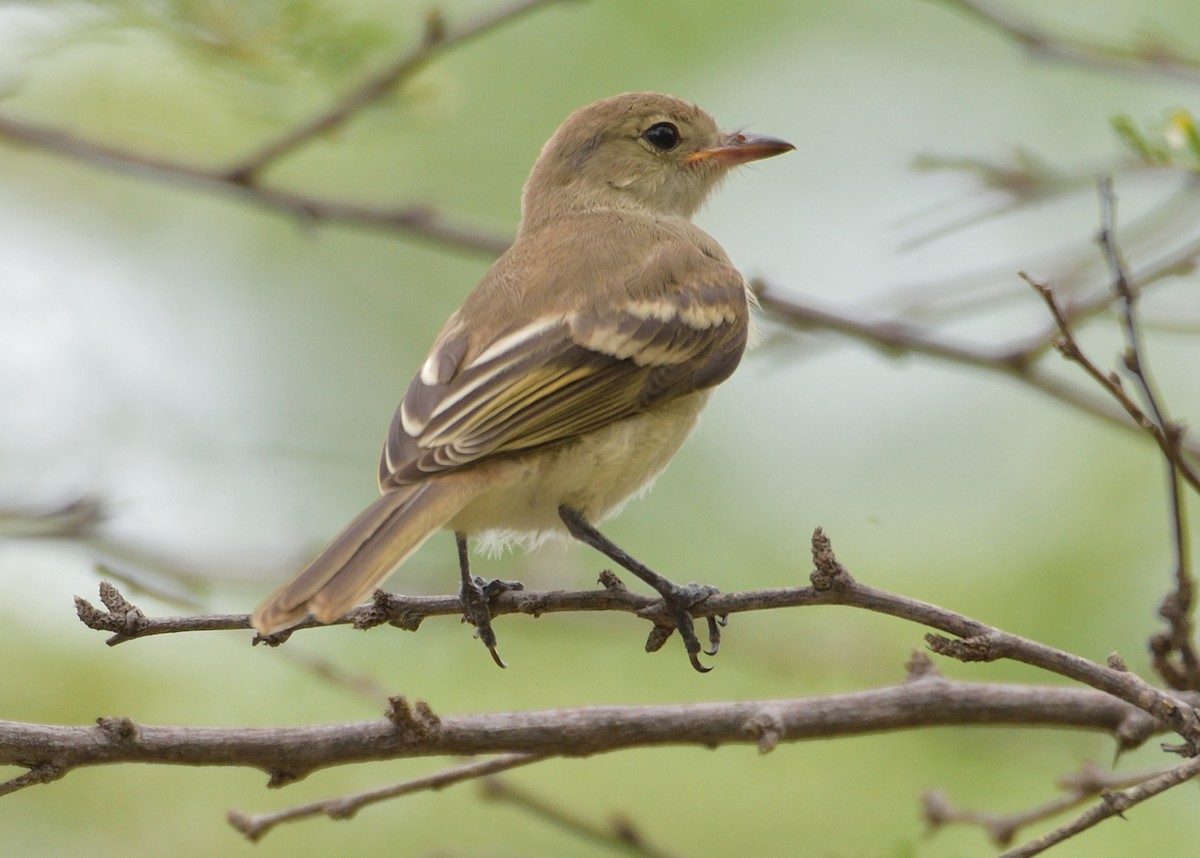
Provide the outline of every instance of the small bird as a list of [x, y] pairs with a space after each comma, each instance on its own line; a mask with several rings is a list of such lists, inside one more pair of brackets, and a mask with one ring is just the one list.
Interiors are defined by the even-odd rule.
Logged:
[[[253, 625], [263, 637], [285, 630], [312, 616], [322, 624], [336, 620], [361, 601], [440, 528], [455, 532], [465, 617], [502, 668], [487, 602], [492, 595], [514, 585], [471, 577], [467, 546], [468, 536], [534, 546], [550, 537], [569, 536], [591, 545], [659, 592], [695, 669], [706, 672], [689, 610], [716, 591], [713, 587], [675, 584], [629, 556], [595, 528], [631, 498], [647, 490], [693, 429], [712, 389], [735, 371], [748, 341], [753, 295], [720, 245], [689, 220], [732, 167], [795, 149], [782, 139], [739, 132], [723, 133], [710, 115], [687, 101], [657, 93], [626, 93], [595, 102], [571, 115], [545, 145], [524, 187], [519, 235], [440, 332], [394, 415], [377, 472], [381, 497], [360, 514], [295, 578], [267, 598], [252, 616]], [[709, 619], [710, 639], [716, 649], [716, 621]]]

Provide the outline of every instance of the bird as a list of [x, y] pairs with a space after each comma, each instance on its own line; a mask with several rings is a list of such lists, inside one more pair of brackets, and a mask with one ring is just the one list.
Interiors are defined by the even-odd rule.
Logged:
[[[510, 584], [471, 576], [468, 538], [533, 547], [550, 538], [574, 538], [601, 552], [657, 590], [696, 671], [705, 671], [690, 609], [717, 591], [712, 586], [676, 584], [629, 555], [598, 531], [598, 526], [650, 486], [690, 434], [714, 387], [729, 377], [740, 362], [751, 334], [752, 290], [718, 243], [691, 220], [731, 168], [795, 149], [782, 139], [740, 131], [724, 132], [707, 112], [685, 100], [658, 92], [624, 93], [591, 103], [568, 116], [538, 156], [522, 192], [520, 225], [515, 240], [445, 324], [394, 413], [377, 469], [380, 495], [290, 581], [271, 594], [252, 615], [252, 626], [265, 638], [312, 618], [323, 624], [339, 619], [385, 580], [437, 530], [453, 531], [458, 549], [464, 617], [502, 668], [487, 601]], [[711, 655], [716, 654], [716, 624], [709, 617]]]

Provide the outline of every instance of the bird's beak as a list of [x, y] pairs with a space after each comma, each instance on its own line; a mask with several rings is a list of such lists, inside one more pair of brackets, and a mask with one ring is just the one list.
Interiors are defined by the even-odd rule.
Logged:
[[710, 163], [726, 167], [730, 167], [749, 162], [775, 156], [795, 149], [794, 145], [781, 139], [763, 135], [754, 135], [737, 132], [726, 135], [717, 146], [699, 150], [688, 155], [683, 160], [685, 164]]

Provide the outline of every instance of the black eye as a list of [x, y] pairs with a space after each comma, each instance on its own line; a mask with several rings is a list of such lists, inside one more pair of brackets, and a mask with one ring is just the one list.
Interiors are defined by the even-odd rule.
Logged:
[[669, 122], [661, 122], [653, 125], [642, 134], [643, 139], [659, 150], [667, 151], [677, 146], [680, 141], [680, 135], [676, 126]]

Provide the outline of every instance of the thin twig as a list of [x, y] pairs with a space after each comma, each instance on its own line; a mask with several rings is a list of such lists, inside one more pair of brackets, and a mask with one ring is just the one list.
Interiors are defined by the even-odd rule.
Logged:
[[1126, 391], [1116, 373], [1103, 371], [1084, 353], [1074, 336], [1070, 322], [1049, 285], [1035, 280], [1022, 271], [1020, 275], [1041, 296], [1057, 325], [1060, 335], [1053, 345], [1063, 356], [1079, 365], [1119, 404], [1135, 425], [1155, 440], [1164, 456], [1174, 467], [1174, 472], [1196, 490], [1200, 492], [1200, 476], [1185, 457], [1185, 448], [1190, 453], [1190, 447], [1186, 445], [1182, 427], [1169, 423], [1165, 428], [1148, 415]]
[[[1107, 398], [1096, 396], [1043, 370], [1037, 362], [1037, 357], [1050, 341], [1040, 335], [1014, 343], [990, 347], [961, 342], [904, 319], [891, 317], [870, 320], [858, 315], [821, 306], [810, 300], [776, 295], [773, 289], [757, 280], [754, 285], [760, 303], [764, 310], [793, 329], [831, 331], [876, 346], [889, 355], [917, 354], [983, 369], [1013, 378], [1053, 398], [1120, 427], [1143, 432], [1145, 428], [1130, 419], [1127, 411], [1116, 407]], [[1200, 441], [1185, 437], [1180, 440], [1181, 447], [1187, 454], [1200, 457]], [[1070, 313], [1075, 318], [1091, 313], [1091, 307]], [[1193, 254], [1200, 253], [1199, 241], [1193, 249]]]
[[1173, 550], [1175, 555], [1174, 589], [1163, 601], [1159, 613], [1169, 623], [1169, 634], [1159, 636], [1152, 645], [1156, 667], [1162, 676], [1172, 687], [1193, 690], [1200, 689], [1200, 660], [1195, 649], [1193, 615], [1194, 607], [1193, 582], [1181, 480], [1186, 478], [1194, 490], [1200, 491], [1200, 482], [1184, 458], [1181, 447], [1185, 432], [1183, 427], [1169, 418], [1151, 375], [1136, 315], [1138, 291], [1133, 285], [1116, 241], [1116, 201], [1111, 177], [1104, 176], [1098, 182], [1102, 216], [1102, 226], [1099, 238], [1113, 283], [1126, 344], [1123, 362], [1126, 369], [1136, 382], [1152, 418], [1164, 455], [1167, 472]]
[[1057, 326], [1059, 337], [1053, 343], [1054, 347], [1067, 359], [1079, 365], [1121, 408], [1137, 428], [1153, 437], [1165, 454], [1164, 439], [1160, 429], [1124, 388], [1118, 376], [1112, 372], [1106, 372], [1088, 357], [1077, 341], [1070, 323], [1051, 286], [1034, 279], [1025, 272], [1020, 272], [1020, 277], [1031, 286], [1044, 301]]
[[1005, 852], [1000, 858], [1031, 858], [1097, 824], [1114, 816], [1123, 816], [1124, 812], [1136, 805], [1200, 775], [1200, 757], [1194, 757], [1159, 775], [1152, 777], [1129, 789], [1103, 793], [1101, 801], [1074, 820], [1016, 849]]
[[[490, 774], [484, 780], [486, 797], [507, 799], [512, 805], [532, 811], [537, 818], [566, 828], [583, 837], [620, 846], [628, 851], [653, 858], [670, 858], [666, 854], [650, 846], [634, 824], [625, 816], [614, 817], [610, 828], [592, 827], [570, 811], [544, 800], [536, 800], [526, 792], [520, 790], [498, 774]], [[377, 683], [368, 677], [348, 670], [332, 660], [289, 646], [280, 653], [315, 677], [370, 701], [379, 702], [387, 700], [388, 695]], [[154, 588], [148, 592], [157, 599], [188, 607], [200, 607], [198, 600]], [[248, 817], [231, 810], [229, 821], [241, 830], [242, 823], [252, 830], [262, 823], [262, 817]], [[141, 589], [146, 587], [146, 582], [129, 578], [126, 572], [103, 566], [102, 572]], [[27, 772], [13, 791], [24, 785], [47, 782], [49, 771]], [[250, 830], [246, 830], [247, 837], [257, 839]]]
[[549, 801], [498, 777], [487, 777], [481, 783], [484, 797], [493, 800], [506, 802], [570, 833], [596, 843], [647, 858], [671, 858], [671, 854], [648, 843], [642, 833], [627, 818], [620, 816], [612, 818], [607, 825], [596, 824], [566, 811]]
[[[301, 648], [289, 647], [281, 652], [285, 658], [313, 675], [334, 685], [376, 703], [387, 699], [387, 694], [377, 683], [367, 676], [348, 670], [327, 658], [308, 652]], [[140, 610], [130, 603], [110, 581], [105, 580], [100, 583], [100, 593], [106, 612], [100, 611], [93, 606], [78, 609], [90, 616], [94, 614], [104, 618], [100, 623], [135, 629], [142, 623], [154, 623], [154, 619], [147, 619]], [[194, 610], [202, 610], [206, 607], [203, 602], [189, 594], [166, 590], [152, 582], [131, 576], [127, 571], [104, 564], [97, 564], [97, 571], [159, 601]]]
[[506, 236], [490, 233], [450, 221], [428, 206], [376, 207], [333, 198], [325, 198], [261, 184], [247, 184], [231, 180], [228, 171], [137, 152], [83, 138], [61, 130], [0, 116], [0, 137], [35, 147], [39, 151], [160, 180], [236, 197], [267, 209], [294, 217], [305, 223], [334, 223], [408, 235], [493, 257], [504, 251], [511, 240]]
[[263, 170], [286, 155], [341, 126], [441, 55], [528, 13], [565, 0], [520, 0], [493, 9], [456, 27], [448, 26], [439, 13], [433, 11], [427, 19], [423, 39], [376, 73], [357, 84], [309, 119], [284, 132], [225, 170], [229, 181], [251, 185]]
[[165, 158], [95, 141], [62, 130], [0, 115], [0, 136], [63, 157], [229, 195], [307, 222], [338, 223], [411, 236], [494, 258], [508, 248], [512, 238], [450, 221], [430, 206], [416, 205], [381, 207], [313, 195], [262, 184], [258, 178], [269, 165], [320, 136], [338, 128], [437, 57], [526, 14], [565, 0], [521, 0], [497, 7], [452, 28], [435, 12], [427, 20], [423, 39], [387, 65], [330, 103], [321, 111], [226, 167], [218, 168]]
[[[898, 247], [902, 251], [912, 251], [988, 220], [997, 219], [1021, 208], [1062, 195], [1091, 183], [1095, 170], [1078, 170], [1068, 173], [1053, 168], [1023, 150], [1017, 150], [1012, 163], [999, 163], [968, 156], [944, 156], [929, 152], [918, 154], [911, 163], [911, 168], [918, 172], [944, 171], [967, 175], [975, 180], [976, 190], [1000, 194], [1000, 199], [986, 204], [977, 210], [944, 224], [926, 229], [906, 240]], [[923, 214], [933, 214], [932, 207]]]
[[465, 781], [484, 777], [540, 761], [546, 758], [536, 754], [510, 754], [493, 759], [468, 763], [426, 776], [385, 787], [330, 799], [312, 802], [275, 812], [250, 816], [235, 810], [228, 811], [227, 821], [251, 841], [257, 841], [279, 824], [323, 815], [333, 820], [351, 819], [365, 806], [421, 791], [438, 790]]
[[1021, 830], [1030, 825], [1042, 822], [1086, 804], [1094, 797], [1110, 790], [1138, 785], [1162, 773], [1158, 771], [1123, 774], [1105, 771], [1089, 761], [1076, 774], [1060, 779], [1060, 785], [1066, 793], [1058, 798], [1016, 813], [1002, 814], [955, 807], [943, 791], [931, 791], [922, 796], [922, 814], [931, 830], [950, 824], [976, 825], [984, 829], [995, 844], [1001, 847], [1009, 846]]
[[105, 517], [104, 506], [95, 498], [82, 497], [53, 508], [0, 508], [0, 538], [88, 538]]
[[1200, 81], [1200, 62], [1176, 52], [1157, 42], [1134, 48], [1066, 37], [1041, 28], [1011, 11], [1004, 4], [985, 0], [940, 0], [943, 4], [960, 10], [1007, 35], [1035, 57], [1121, 73], [1163, 76], [1190, 82]]

